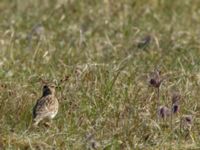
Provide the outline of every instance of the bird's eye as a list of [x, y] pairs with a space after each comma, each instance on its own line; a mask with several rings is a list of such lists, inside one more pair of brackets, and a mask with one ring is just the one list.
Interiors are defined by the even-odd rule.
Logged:
[[46, 85], [42, 88], [47, 89], [49, 87]]
[[49, 86], [52, 88], [55, 88], [55, 86], [53, 85]]

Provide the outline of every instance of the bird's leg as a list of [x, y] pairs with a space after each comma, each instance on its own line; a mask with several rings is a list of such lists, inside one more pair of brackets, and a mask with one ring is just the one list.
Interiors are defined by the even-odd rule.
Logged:
[[47, 121], [44, 123], [45, 127], [51, 127], [52, 123], [52, 119], [48, 118], [47, 117]]
[[33, 125], [35, 127], [37, 127], [39, 123], [42, 119], [41, 118], [37, 118], [36, 120], [36, 118], [32, 121], [34, 122]]

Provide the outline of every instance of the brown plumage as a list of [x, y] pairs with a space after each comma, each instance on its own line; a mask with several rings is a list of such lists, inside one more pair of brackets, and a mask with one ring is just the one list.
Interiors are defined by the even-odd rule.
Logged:
[[55, 86], [53, 85], [44, 85], [43, 88], [43, 93], [41, 98], [37, 100], [37, 102], [35, 106], [33, 108], [33, 125], [36, 126], [40, 123], [39, 122], [46, 118], [51, 119], [53, 119], [56, 115], [58, 111], [59, 104], [57, 98], [55, 96]]

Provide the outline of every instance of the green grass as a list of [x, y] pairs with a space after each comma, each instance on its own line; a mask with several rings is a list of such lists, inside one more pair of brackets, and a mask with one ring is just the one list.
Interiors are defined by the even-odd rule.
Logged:
[[[0, 149], [87, 149], [91, 140], [87, 140], [86, 135], [93, 134], [92, 140], [100, 144], [99, 149], [112, 150], [126, 149], [200, 149], [199, 129], [200, 125], [199, 115], [200, 65], [199, 52], [200, 40], [199, 15], [200, 1], [196, 0], [191, 1], [157, 0], [120, 0], [116, 1], [112, 0], [60, 0], [56, 1], [38, 0], [31, 1], [25, 0], [1, 0], [0, 5], [0, 112]], [[60, 84], [57, 93], [60, 105], [59, 112], [50, 128], [46, 128], [41, 125], [39, 129], [27, 130], [31, 124], [32, 107], [41, 94], [42, 85], [41, 80], [58, 83], [68, 75], [70, 79]], [[179, 114], [173, 117], [172, 130], [168, 121], [162, 122], [157, 121], [156, 95], [155, 90], [147, 84], [147, 75], [158, 67], [166, 78], [162, 85], [160, 94], [162, 105], [171, 106], [171, 91], [179, 90], [182, 96]], [[194, 120], [190, 135], [186, 137], [186, 131], [179, 132], [180, 117], [186, 114], [193, 115]], [[152, 39], [148, 46], [142, 49], [137, 47], [138, 41], [150, 34]]]

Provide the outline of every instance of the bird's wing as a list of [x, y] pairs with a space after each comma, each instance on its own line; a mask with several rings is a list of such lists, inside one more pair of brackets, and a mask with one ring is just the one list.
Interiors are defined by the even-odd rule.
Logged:
[[52, 97], [50, 96], [47, 96], [40, 98], [37, 102], [33, 109], [33, 116], [34, 118], [39, 115], [40, 115], [44, 116], [49, 114], [49, 111], [51, 111], [52, 99], [51, 101]]

